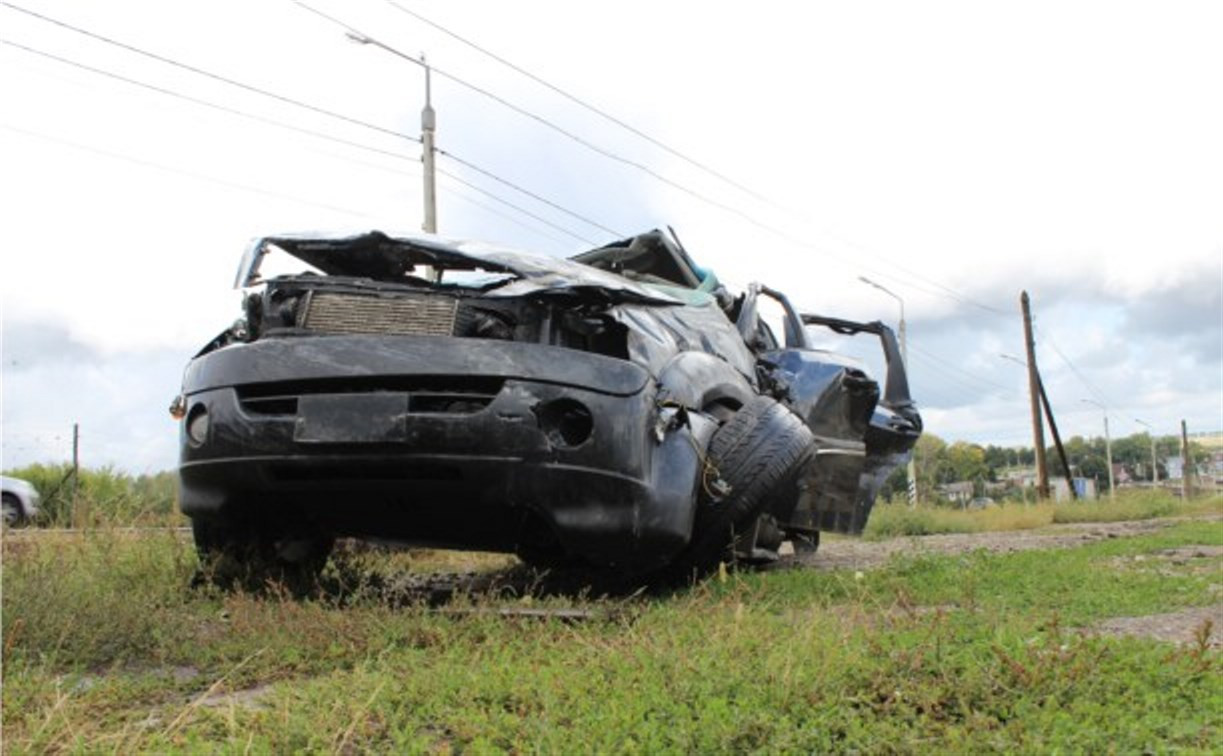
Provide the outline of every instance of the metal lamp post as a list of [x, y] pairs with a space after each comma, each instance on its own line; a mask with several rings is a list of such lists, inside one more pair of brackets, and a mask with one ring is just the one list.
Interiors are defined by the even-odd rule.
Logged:
[[1109, 491], [1110, 499], [1115, 499], [1115, 488], [1110, 436], [1109, 432], [1108, 415], [1107, 407], [1101, 403], [1093, 400], [1084, 398], [1082, 401], [1100, 408], [1103, 413], [1104, 430], [1106, 443], [1106, 458], [1108, 469]]
[[1134, 418], [1135, 422], [1147, 428], [1151, 441], [1152, 473], [1152, 482], [1157, 486], [1159, 482], [1157, 456], [1156, 441], [1152, 426], [1140, 419]]
[[[436, 173], [435, 163], [436, 155], [435, 141], [436, 129], [436, 113], [431, 102], [431, 68], [426, 62], [424, 54], [418, 59], [404, 53], [372, 37], [350, 30], [345, 34], [349, 40], [357, 44], [373, 46], [421, 67], [425, 74], [425, 103], [421, 113], [421, 134], [423, 177], [423, 201], [424, 205], [422, 231], [433, 234], [437, 233]], [[424, 276], [429, 280], [437, 281], [440, 277], [439, 271], [431, 266], [424, 266]]]
[[[904, 301], [901, 297], [885, 287], [864, 276], [858, 276], [860, 281], [879, 290], [895, 299], [899, 305], [899, 312], [898, 335], [902, 361], [907, 373], [908, 369], [906, 327]], [[907, 492], [910, 506], [915, 506], [918, 501], [918, 491], [914, 453], [910, 457], [907, 467], [908, 488]]]

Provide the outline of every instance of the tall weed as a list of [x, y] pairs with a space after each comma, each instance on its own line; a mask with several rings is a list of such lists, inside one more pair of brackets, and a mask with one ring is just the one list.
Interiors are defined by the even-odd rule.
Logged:
[[1105, 498], [1097, 500], [1034, 504], [1007, 503], [975, 510], [969, 510], [924, 506], [912, 508], [903, 503], [888, 503], [877, 506], [873, 511], [864, 535], [872, 539], [906, 536], [1020, 530], [1043, 527], [1053, 523], [1102, 522], [1149, 519], [1159, 517], [1213, 513], [1223, 514], [1223, 497], [1218, 495], [1185, 501], [1162, 491], [1123, 491], [1118, 492], [1115, 501]]
[[40, 512], [34, 524], [52, 527], [89, 526], [146, 526], [183, 525], [184, 521], [176, 507], [176, 473], [166, 471], [135, 476], [108, 467], [80, 470], [79, 480], [74, 480], [70, 464], [51, 465], [34, 464], [4, 472], [8, 475], [26, 480], [35, 486], [41, 497]]
[[183, 609], [190, 597], [187, 589], [197, 564], [191, 546], [171, 531], [135, 534], [108, 528], [80, 533], [42, 535], [36, 538], [4, 538], [2, 615], [4, 661], [7, 666], [15, 650], [26, 658], [93, 667], [140, 657], [160, 647], [165, 637], [184, 633], [190, 618]]

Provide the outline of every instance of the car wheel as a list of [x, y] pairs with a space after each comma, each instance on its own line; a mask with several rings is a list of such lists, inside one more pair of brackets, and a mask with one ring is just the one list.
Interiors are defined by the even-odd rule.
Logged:
[[769, 500], [793, 484], [794, 479], [812, 453], [814, 439], [811, 432], [797, 415], [771, 398], [758, 396], [746, 404], [713, 435], [708, 450], [708, 459], [730, 491], [719, 499], [703, 496], [697, 511], [690, 543], [674, 565], [686, 578], [703, 574], [717, 567], [719, 562], [728, 559], [737, 534], [744, 532], [761, 514]]
[[15, 527], [24, 523], [25, 517], [23, 508], [18, 497], [10, 493], [3, 493], [1, 507], [2, 505], [3, 523], [5, 527]]
[[316, 587], [318, 578], [334, 546], [334, 538], [318, 533], [292, 532], [260, 524], [237, 521], [231, 517], [193, 517], [192, 532], [202, 568], [196, 582], [208, 582], [224, 589], [240, 588], [254, 592], [260, 592], [275, 584], [281, 586], [294, 595], [303, 595]]

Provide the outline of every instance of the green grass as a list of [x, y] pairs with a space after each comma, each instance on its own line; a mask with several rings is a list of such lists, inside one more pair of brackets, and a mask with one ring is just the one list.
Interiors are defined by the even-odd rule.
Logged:
[[1182, 501], [1168, 493], [1137, 490], [1124, 490], [1119, 492], [1115, 500], [1103, 499], [1091, 501], [1035, 504], [1009, 503], [977, 510], [969, 510], [924, 506], [912, 508], [903, 503], [887, 503], [875, 506], [864, 534], [869, 540], [909, 535], [926, 535], [1017, 530], [1039, 528], [1055, 523], [1123, 521], [1204, 514], [1223, 514], [1223, 497], [1218, 495]]
[[177, 510], [176, 497], [176, 473], [168, 472], [135, 476], [106, 467], [95, 469], [81, 469], [78, 480], [73, 480], [71, 464], [54, 465], [34, 464], [19, 468], [7, 470], [3, 474], [29, 481], [41, 495], [40, 512], [32, 525], [53, 527], [146, 526], [183, 526], [187, 522]]
[[[828, 751], [902, 752], [1214, 750], [1220, 745], [1223, 701], [1218, 652], [1145, 640], [1094, 637], [1079, 630], [1103, 618], [1161, 612], [1218, 601], [1219, 557], [1179, 566], [1157, 556], [1168, 547], [1223, 545], [1223, 528], [1216, 522], [1188, 521], [1148, 535], [1096, 542], [1075, 549], [899, 559], [867, 573], [802, 571], [735, 574], [672, 596], [617, 602], [485, 595], [457, 599], [459, 607], [582, 606], [607, 619], [574, 624], [473, 614], [454, 616], [389, 601], [378, 591], [304, 601], [187, 589], [195, 564], [189, 545], [174, 536], [101, 531], [86, 536], [5, 542], [3, 586], [3, 732], [7, 752], [199, 749], [274, 751], [300, 750], [625, 752]], [[432, 568], [434, 559], [367, 554], [345, 568], [365, 573]], [[216, 697], [252, 689], [249, 701]]]

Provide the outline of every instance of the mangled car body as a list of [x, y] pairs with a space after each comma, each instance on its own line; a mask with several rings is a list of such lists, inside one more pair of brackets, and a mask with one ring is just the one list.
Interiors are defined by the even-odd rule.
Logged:
[[[735, 298], [693, 262], [676, 240], [654, 231], [564, 260], [479, 245], [373, 232], [346, 235], [282, 235], [254, 240], [242, 262], [235, 285], [244, 291], [243, 316], [190, 361], [173, 412], [181, 418], [180, 501], [202, 553], [317, 570], [337, 536], [367, 537], [440, 547], [513, 552], [532, 564], [596, 564], [643, 576], [661, 570], [703, 570], [723, 559], [769, 560], [785, 537], [816, 544], [819, 530], [860, 533], [885, 475], [905, 460], [921, 430], [894, 338], [888, 327], [798, 314], [777, 291], [757, 285]], [[883, 390], [853, 360], [810, 348], [806, 325], [877, 336], [889, 364]], [[758, 301], [772, 297], [787, 313], [780, 344], [758, 313]], [[262, 278], [260, 267], [269, 253], [284, 254], [308, 271]]]

